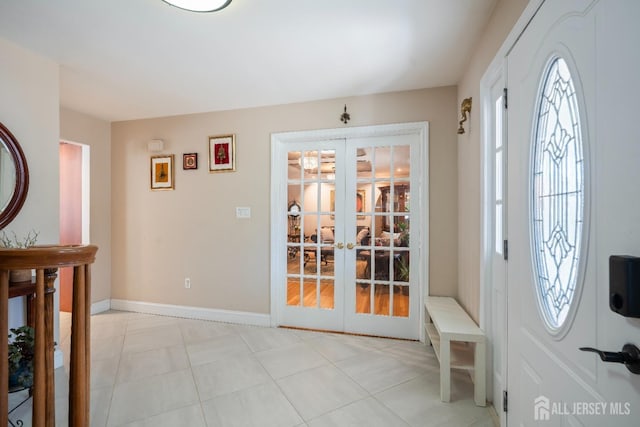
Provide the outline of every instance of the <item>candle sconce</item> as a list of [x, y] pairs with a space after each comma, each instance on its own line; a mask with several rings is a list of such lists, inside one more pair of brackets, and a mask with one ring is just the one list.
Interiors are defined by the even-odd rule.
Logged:
[[464, 130], [463, 123], [468, 120], [468, 115], [470, 115], [472, 104], [472, 98], [470, 97], [464, 99], [461, 104], [461, 119], [459, 122], [459, 127], [457, 133], [460, 134], [464, 134], [465, 132], [465, 128]]
[[345, 124], [347, 124], [350, 119], [350, 115], [347, 111], [347, 107], [345, 103], [343, 115], [340, 116], [340, 120]]

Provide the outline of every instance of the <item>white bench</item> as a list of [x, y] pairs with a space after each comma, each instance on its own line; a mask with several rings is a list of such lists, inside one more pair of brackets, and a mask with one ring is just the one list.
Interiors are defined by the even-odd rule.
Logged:
[[440, 387], [441, 401], [450, 402], [450, 372], [451, 368], [467, 369], [473, 371], [474, 393], [474, 399], [477, 406], [486, 406], [486, 351], [485, 336], [483, 332], [457, 302], [454, 298], [429, 296], [425, 300], [425, 318], [426, 340], [427, 345], [432, 344], [440, 365]]

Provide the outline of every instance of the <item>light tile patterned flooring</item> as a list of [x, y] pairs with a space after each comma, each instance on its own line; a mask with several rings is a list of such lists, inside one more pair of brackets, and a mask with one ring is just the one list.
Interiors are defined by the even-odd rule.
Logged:
[[[447, 404], [439, 401], [439, 368], [432, 349], [422, 343], [297, 330], [265, 328], [124, 312], [111, 311], [92, 317], [91, 426], [161, 427], [166, 426], [254, 426], [258, 427], [279, 426], [352, 426], [383, 427], [404, 426], [493, 427], [494, 423], [488, 409], [474, 406], [473, 387], [467, 373], [453, 371], [452, 376], [452, 402]], [[70, 317], [63, 313], [61, 320], [61, 343], [65, 356], [65, 367], [56, 370], [56, 425], [66, 425], [67, 412], [69, 335]], [[28, 425], [30, 404], [18, 411]]]

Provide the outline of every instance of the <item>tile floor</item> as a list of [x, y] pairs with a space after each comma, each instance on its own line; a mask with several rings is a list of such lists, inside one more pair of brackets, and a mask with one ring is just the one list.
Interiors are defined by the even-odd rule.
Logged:
[[[453, 371], [452, 403], [446, 404], [439, 401], [439, 368], [431, 347], [426, 348], [423, 343], [284, 329], [276, 329], [165, 317], [136, 313], [112, 311], [92, 316], [91, 426], [172, 426], [284, 426], [368, 426], [407, 426], [494, 427], [494, 422], [488, 409], [474, 406], [473, 387], [467, 374]], [[56, 370], [56, 425], [67, 425], [68, 359], [65, 366]], [[61, 316], [61, 343], [65, 356], [69, 354], [69, 315]], [[29, 402], [14, 413], [30, 426]]]

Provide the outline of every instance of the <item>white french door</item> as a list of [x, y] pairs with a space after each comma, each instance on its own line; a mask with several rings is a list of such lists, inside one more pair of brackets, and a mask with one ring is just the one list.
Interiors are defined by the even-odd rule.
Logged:
[[579, 347], [592, 347], [618, 353], [627, 342], [640, 346], [640, 322], [613, 313], [609, 307], [609, 255], [640, 255], [640, 200], [637, 185], [640, 180], [640, 131], [637, 125], [637, 102], [639, 98], [640, 52], [636, 44], [640, 37], [640, 2], [613, 0], [545, 1], [508, 56], [508, 183], [509, 258], [508, 265], [508, 351], [509, 425], [636, 426], [640, 412], [640, 376], [632, 374], [623, 364], [604, 363], [594, 354], [580, 351]]
[[[345, 139], [286, 144], [286, 204], [280, 205], [279, 215], [287, 217], [286, 241], [278, 250], [287, 254], [286, 262], [282, 262], [277, 268], [286, 268], [286, 275], [282, 275], [279, 284], [284, 292], [280, 293], [282, 312], [281, 325], [328, 330], [342, 330], [344, 322], [344, 304], [345, 242], [344, 236], [345, 222]], [[290, 206], [300, 206], [299, 214], [291, 213]]]
[[[425, 290], [425, 264], [426, 213], [424, 208], [426, 193], [426, 170], [421, 164], [426, 157], [426, 124], [343, 129], [323, 131], [336, 138], [321, 138], [322, 132], [279, 134], [273, 136], [272, 212], [274, 217], [272, 244], [272, 304], [277, 325], [416, 339], [420, 338], [421, 296]], [[348, 134], [340, 138], [340, 131]]]

